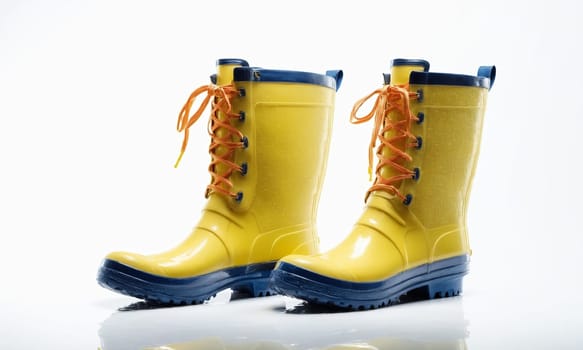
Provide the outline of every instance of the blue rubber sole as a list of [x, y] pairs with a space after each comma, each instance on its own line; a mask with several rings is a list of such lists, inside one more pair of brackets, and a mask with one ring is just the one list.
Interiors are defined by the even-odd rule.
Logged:
[[417, 300], [440, 298], [459, 295], [462, 291], [462, 278], [469, 272], [469, 256], [464, 255], [437, 261], [407, 270], [385, 280], [376, 282], [365, 283], [351, 282], [328, 277], [303, 269], [291, 264], [283, 262], [273, 271], [270, 285], [277, 293], [302, 299], [312, 303], [328, 305], [351, 310], [361, 310], [378, 308], [399, 303], [404, 295], [414, 295]]
[[155, 275], [141, 271], [112, 260], [105, 259], [98, 272], [97, 281], [102, 286], [122, 294], [131, 296], [141, 299], [167, 304], [181, 305], [192, 304], [200, 304], [214, 296], [222, 290], [229, 289], [255, 297], [264, 296], [275, 294], [268, 286], [272, 270], [275, 266], [275, 262], [261, 263], [224, 269], [195, 277], [185, 278], [171, 278]]

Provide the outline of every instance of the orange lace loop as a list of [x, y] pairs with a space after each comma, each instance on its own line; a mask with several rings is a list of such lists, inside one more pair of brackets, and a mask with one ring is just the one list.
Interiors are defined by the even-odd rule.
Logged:
[[[229, 178], [233, 171], [241, 171], [242, 167], [231, 160], [236, 148], [246, 148], [246, 142], [244, 136], [238, 129], [231, 125], [231, 119], [240, 119], [240, 113], [232, 113], [231, 99], [239, 95], [239, 91], [232, 84], [220, 86], [209, 84], [196, 89], [189, 97], [179, 114], [177, 124], [177, 132], [184, 132], [184, 138], [179, 156], [175, 164], [177, 168], [187, 147], [189, 136], [189, 129], [200, 117], [212, 99], [211, 115], [208, 125], [208, 132], [211, 137], [211, 143], [209, 147], [209, 151], [212, 160], [208, 169], [212, 179], [207, 188], [206, 196], [213, 192], [217, 192], [237, 199], [238, 194], [231, 191], [233, 185]], [[197, 97], [205, 92], [207, 94], [195, 112], [191, 116], [191, 110]], [[220, 163], [227, 169], [220, 174], [215, 171]], [[219, 147], [226, 149], [221, 155], [217, 154]], [[222, 112], [226, 117], [221, 120], [218, 112]], [[217, 136], [219, 129], [225, 133], [221, 136]], [[233, 141], [235, 138], [242, 141]]]
[[[378, 190], [384, 190], [404, 200], [407, 198], [395, 187], [396, 182], [414, 177], [417, 173], [398, 163], [401, 161], [411, 161], [412, 157], [406, 153], [406, 147], [419, 147], [419, 140], [410, 131], [412, 122], [420, 120], [410, 111], [410, 101], [418, 98], [418, 93], [408, 91], [408, 86], [393, 86], [387, 85], [378, 89], [356, 102], [351, 112], [350, 123], [359, 124], [369, 121], [374, 117], [374, 126], [369, 147], [369, 176], [372, 181], [373, 153], [378, 138], [380, 143], [376, 153], [379, 160], [375, 171], [376, 175], [375, 182], [367, 192], [367, 199], [371, 192]], [[364, 103], [376, 95], [377, 97], [372, 109], [366, 116], [358, 117], [357, 113]], [[381, 174], [381, 169], [385, 166], [389, 166], [396, 170], [397, 174], [385, 179]], [[399, 120], [391, 120], [389, 113], [393, 111], [397, 111], [403, 118]], [[403, 140], [410, 140], [405, 143], [405, 149], [401, 149], [394, 144], [398, 142], [402, 143]], [[386, 146], [390, 151], [390, 157], [383, 155], [383, 150]], [[384, 135], [393, 130], [394, 136], [388, 138]]]

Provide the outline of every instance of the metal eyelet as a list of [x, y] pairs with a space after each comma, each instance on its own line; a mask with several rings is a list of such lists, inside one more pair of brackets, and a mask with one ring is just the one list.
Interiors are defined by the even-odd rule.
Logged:
[[244, 120], [245, 122], [245, 113], [244, 111], [240, 111], [239, 116], [239, 121], [243, 122]]
[[240, 97], [244, 97], [246, 94], [246, 93], [245, 89], [241, 88], [240, 90], [239, 88], [239, 95]]
[[411, 204], [413, 197], [411, 194], [407, 194], [405, 197], [404, 201], [403, 199], [403, 204], [407, 206]]
[[414, 168], [413, 171], [412, 179], [418, 181], [420, 177], [420, 169], [418, 168]]
[[240, 171], [241, 175], [245, 176], [247, 174], [248, 170], [248, 164], [245, 162], [241, 164], [241, 169]]
[[423, 112], [419, 112], [417, 115], [418, 121], [417, 119], [417, 124], [422, 124], [424, 122], [425, 116]]
[[422, 137], [418, 136], [416, 137], [417, 143], [415, 147], [417, 149], [421, 149], [422, 147], [423, 141]]
[[237, 196], [234, 198], [236, 202], [240, 202], [239, 203], [242, 201], [243, 197], [243, 192], [239, 192], [235, 195]]
[[248, 148], [248, 146], [249, 142], [247, 137], [246, 136], [242, 136], [244, 137], [241, 140], [242, 144], [243, 142], [243, 147], [244, 149]]
[[422, 102], [424, 97], [423, 89], [418, 89], [417, 92], [417, 100], [418, 102]]

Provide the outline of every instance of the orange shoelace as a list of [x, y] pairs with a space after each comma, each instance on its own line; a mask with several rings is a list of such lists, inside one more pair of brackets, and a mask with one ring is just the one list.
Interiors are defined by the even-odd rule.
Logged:
[[[196, 89], [189, 97], [179, 114], [177, 124], [177, 132], [184, 132], [184, 138], [179, 156], [175, 164], [177, 168], [187, 147], [189, 136], [189, 129], [200, 117], [212, 98], [212, 107], [208, 125], [208, 132], [211, 137], [211, 143], [209, 147], [209, 152], [212, 159], [208, 169], [212, 177], [211, 182], [207, 187], [206, 196], [214, 192], [220, 193], [237, 199], [238, 194], [232, 191], [233, 185], [229, 178], [233, 171], [243, 171], [242, 167], [232, 161], [235, 149], [247, 147], [245, 136], [238, 129], [231, 125], [231, 120], [235, 119], [240, 120], [241, 113], [233, 113], [232, 109], [231, 100], [240, 94], [233, 84], [220, 86], [209, 84]], [[191, 115], [191, 109], [197, 97], [206, 92], [206, 96], [196, 111]], [[227, 169], [220, 174], [215, 171], [220, 163]], [[219, 110], [227, 117], [222, 121], [219, 117]], [[219, 129], [224, 130], [224, 135], [220, 137], [216, 134]], [[219, 155], [217, 153], [219, 147], [223, 147], [226, 151]], [[233, 141], [235, 139], [241, 141]]]
[[[401, 161], [410, 162], [413, 158], [405, 152], [407, 147], [420, 147], [418, 138], [410, 132], [412, 122], [420, 120], [410, 111], [410, 101], [418, 98], [418, 93], [409, 91], [407, 86], [395, 86], [385, 85], [356, 102], [351, 113], [350, 122], [354, 124], [360, 124], [368, 121], [374, 117], [374, 126], [369, 147], [369, 176], [372, 181], [373, 153], [378, 138], [380, 143], [376, 153], [379, 160], [375, 171], [376, 177], [374, 182], [367, 192], [366, 199], [374, 191], [383, 190], [405, 201], [407, 197], [394, 185], [401, 180], [415, 178], [416, 172], [398, 163]], [[364, 103], [376, 95], [376, 100], [372, 109], [368, 114], [358, 118], [357, 113]], [[381, 169], [385, 166], [389, 166], [396, 170], [396, 175], [386, 178], [381, 175]], [[393, 111], [397, 111], [402, 116], [402, 120], [391, 120], [389, 113]], [[389, 156], [382, 155], [385, 147], [390, 149]], [[405, 149], [399, 148], [396, 143], [401, 143], [405, 140]], [[394, 130], [394, 136], [387, 138], [385, 134]]]

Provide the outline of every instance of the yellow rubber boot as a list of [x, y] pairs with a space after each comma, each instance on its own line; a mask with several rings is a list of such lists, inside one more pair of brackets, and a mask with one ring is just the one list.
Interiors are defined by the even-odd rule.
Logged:
[[[281, 260], [273, 274], [273, 286], [277, 292], [316, 303], [329, 304], [348, 309], [364, 309], [380, 307], [398, 302], [401, 295], [409, 293], [429, 298], [457, 295], [462, 291], [462, 278], [468, 271], [470, 250], [466, 225], [466, 212], [472, 180], [478, 157], [483, 119], [488, 91], [495, 79], [495, 67], [480, 67], [477, 76], [428, 72], [429, 62], [422, 60], [397, 59], [393, 61], [391, 75], [385, 75], [385, 85], [356, 103], [351, 118], [352, 123], [374, 122], [373, 134], [369, 150], [370, 174], [372, 169], [373, 148], [378, 144], [374, 183], [367, 193], [364, 212], [346, 239], [339, 245], [328, 252], [312, 256], [292, 255]], [[368, 99], [376, 97], [373, 111], [362, 117], [356, 116], [359, 109]]]
[[[120, 293], [148, 300], [173, 304], [200, 303], [227, 288], [257, 296], [272, 294], [268, 287], [270, 274], [278, 259], [290, 254], [312, 254], [317, 252], [316, 213], [327, 160], [333, 117], [335, 93], [342, 80], [342, 71], [329, 71], [324, 75], [304, 72], [272, 70], [249, 67], [246, 61], [239, 59], [220, 59], [217, 63], [217, 74], [211, 77], [213, 83], [196, 89], [191, 95], [179, 115], [178, 130], [184, 133], [184, 141], [178, 162], [182, 157], [189, 138], [189, 128], [199, 119], [208, 103], [212, 106], [209, 127], [211, 142], [209, 150], [212, 159], [209, 169], [211, 181], [206, 190], [207, 202], [199, 221], [189, 236], [176, 247], [160, 254], [147, 255], [125, 252], [115, 252], [106, 256], [98, 272], [98, 284]], [[193, 106], [200, 94], [203, 102], [197, 107]]]

